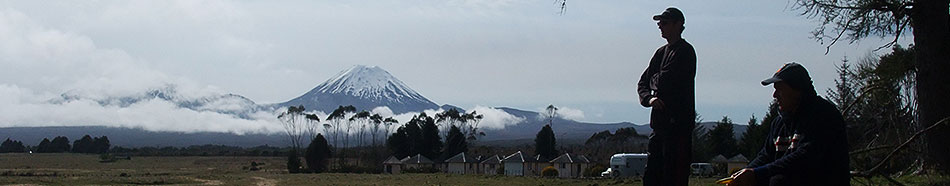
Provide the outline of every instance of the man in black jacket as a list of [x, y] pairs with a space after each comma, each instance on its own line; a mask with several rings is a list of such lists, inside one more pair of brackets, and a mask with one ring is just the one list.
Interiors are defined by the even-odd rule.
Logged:
[[735, 185], [849, 185], [850, 181], [849, 168], [848, 147], [844, 121], [838, 109], [833, 104], [817, 95], [807, 72], [799, 63], [787, 63], [774, 76], [761, 82], [763, 86], [773, 84], [775, 91], [772, 96], [778, 100], [780, 115], [773, 120], [769, 136], [763, 148], [747, 167], [733, 175], [734, 179], [730, 186]]
[[641, 105], [645, 107], [652, 107], [650, 125], [653, 129], [648, 148], [648, 161], [644, 176], [644, 185], [648, 186], [659, 185], [687, 185], [690, 172], [689, 166], [691, 157], [691, 144], [692, 130], [695, 124], [695, 93], [696, 55], [692, 46], [681, 37], [684, 27], [685, 18], [679, 9], [670, 7], [660, 14], [654, 16], [663, 38], [667, 39], [667, 44], [657, 49], [647, 68], [643, 73], [638, 83], [638, 92]]

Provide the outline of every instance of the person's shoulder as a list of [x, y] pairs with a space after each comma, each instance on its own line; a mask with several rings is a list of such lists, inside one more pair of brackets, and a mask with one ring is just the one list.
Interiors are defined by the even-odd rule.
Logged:
[[656, 51], [659, 53], [664, 51], [668, 46], [669, 48], [669, 44], [665, 44], [663, 45], [659, 47], [658, 47]]
[[829, 112], [840, 115], [840, 112], [837, 106], [833, 103], [819, 96], [816, 96], [816, 105], [815, 105], [817, 109], [823, 112]]

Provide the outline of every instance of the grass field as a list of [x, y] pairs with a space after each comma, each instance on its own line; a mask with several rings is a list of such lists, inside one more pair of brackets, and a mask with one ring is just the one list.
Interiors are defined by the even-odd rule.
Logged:
[[[123, 160], [107, 163], [99, 162], [99, 156], [95, 155], [69, 154], [36, 154], [8, 153], [0, 155], [0, 185], [258, 185], [262, 186], [269, 185], [491, 185], [495, 186], [514, 185], [641, 185], [640, 181], [632, 180], [598, 179], [559, 179], [528, 177], [440, 174], [401, 174], [397, 175], [379, 174], [289, 174], [285, 172], [284, 158], [276, 157], [133, 157], [129, 160]], [[714, 178], [693, 178], [690, 185], [713, 185]], [[929, 185], [930, 178], [917, 178], [908, 182]], [[263, 163], [257, 171], [246, 170], [252, 162]]]

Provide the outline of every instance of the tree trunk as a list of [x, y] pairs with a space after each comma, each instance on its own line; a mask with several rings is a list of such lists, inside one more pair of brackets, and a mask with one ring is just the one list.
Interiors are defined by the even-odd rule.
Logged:
[[[915, 2], [911, 16], [913, 31], [917, 52], [917, 101], [918, 105], [917, 122], [920, 129], [928, 127], [943, 118], [950, 116], [950, 75], [946, 75], [950, 70], [950, 26], [947, 0], [919, 0]], [[945, 173], [949, 172], [950, 162], [950, 127], [945, 125], [934, 129], [925, 135], [924, 146], [926, 164], [933, 170]]]

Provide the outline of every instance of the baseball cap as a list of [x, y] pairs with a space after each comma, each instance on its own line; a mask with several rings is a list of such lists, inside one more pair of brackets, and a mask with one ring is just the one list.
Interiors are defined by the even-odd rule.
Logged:
[[803, 87], [812, 83], [807, 71], [804, 67], [799, 64], [794, 62], [789, 62], [791, 63], [787, 63], [782, 67], [770, 78], [760, 81], [763, 86], [778, 82], [784, 82], [788, 83], [791, 87]]
[[683, 13], [678, 9], [674, 7], [670, 7], [660, 14], [656, 15], [653, 16], [653, 20], [659, 20], [664, 19], [668, 20], [681, 21], [685, 22], [685, 19]]

